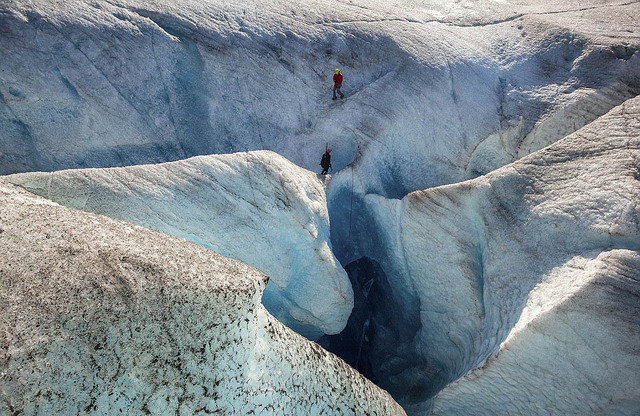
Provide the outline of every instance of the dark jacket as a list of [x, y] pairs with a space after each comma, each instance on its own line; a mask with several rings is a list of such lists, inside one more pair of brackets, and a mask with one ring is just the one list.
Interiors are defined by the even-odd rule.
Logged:
[[320, 165], [324, 168], [328, 168], [331, 167], [331, 157], [330, 153], [326, 152], [325, 152], [322, 157]]

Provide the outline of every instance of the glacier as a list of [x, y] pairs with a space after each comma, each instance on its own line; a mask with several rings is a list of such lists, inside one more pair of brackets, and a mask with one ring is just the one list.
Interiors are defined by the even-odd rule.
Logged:
[[[448, 387], [435, 398], [433, 414], [466, 414], [472, 407], [475, 414], [495, 414], [498, 409], [509, 414], [548, 413], [608, 414], [633, 415], [640, 411], [640, 338], [638, 313], [640, 309], [640, 204], [640, 97], [626, 102], [601, 118], [550, 147], [488, 176], [487, 183], [473, 185], [471, 191], [485, 193], [483, 204], [490, 203], [496, 215], [509, 218], [513, 225], [500, 230], [500, 242], [490, 240], [495, 229], [487, 219], [489, 210], [483, 210], [484, 233], [482, 291], [470, 296], [469, 309], [481, 309], [472, 325], [459, 325], [466, 333], [466, 338], [486, 344], [500, 342], [498, 354], [458, 383]], [[482, 321], [492, 313], [510, 329], [506, 337]], [[508, 190], [522, 202], [516, 204], [512, 198], [507, 209], [497, 190]], [[498, 256], [492, 245], [500, 247]], [[510, 256], [520, 258], [517, 264]]]
[[537, 414], [584, 414], [637, 415], [640, 410], [638, 387], [640, 383], [638, 359], [638, 310], [640, 257], [637, 250], [612, 249], [601, 253], [575, 257], [550, 272], [549, 277], [532, 292], [520, 319], [501, 347], [497, 356], [438, 394], [434, 401], [433, 415], [470, 414], [491, 415], [501, 412], [514, 415]]
[[[271, 277], [262, 297], [269, 311], [287, 325], [333, 351], [398, 400], [409, 414], [635, 414], [638, 410], [638, 300], [639, 204], [638, 95], [640, 88], [640, 4], [623, 0], [547, 1], [364, 1], [179, 1], [77, 0], [70, 2], [5, 0], [0, 6], [0, 169], [2, 178], [61, 204], [122, 219], [181, 237], [251, 265]], [[345, 101], [330, 102], [330, 77], [336, 66], [345, 74]], [[332, 148], [334, 172], [323, 180], [313, 176], [326, 145]]]
[[[637, 94], [638, 63], [636, 27], [637, 5], [618, 2], [585, 1], [561, 7], [547, 1], [519, 4], [488, 2], [466, 3], [463, 7], [433, 0], [419, 7], [407, 0], [390, 9], [384, 1], [341, 3], [313, 0], [298, 5], [285, 2], [199, 2], [183, 0], [177, 2], [77, 1], [67, 6], [42, 0], [26, 2], [9, 0], [0, 5], [2, 81], [0, 120], [7, 127], [0, 138], [5, 145], [0, 158], [0, 174], [68, 168], [106, 167], [177, 160], [196, 155], [272, 149], [301, 167], [315, 171], [327, 141], [334, 150], [334, 170], [353, 164], [356, 176], [366, 178], [365, 191], [398, 198], [411, 191], [458, 181], [482, 174], [556, 140]], [[333, 105], [328, 99], [331, 73], [336, 66], [345, 74], [346, 101]]]
[[[183, 238], [255, 267], [271, 278], [262, 298], [264, 304], [270, 312], [289, 327], [310, 338], [317, 338], [324, 334], [336, 334], [344, 328], [353, 307], [353, 295], [348, 276], [332, 253], [329, 238], [329, 222], [324, 185], [315, 175], [294, 165], [274, 152], [261, 151], [226, 155], [202, 156], [175, 162], [107, 169], [84, 169], [66, 170], [49, 173], [29, 173], [6, 176], [6, 180], [63, 205], [128, 221]], [[316, 293], [324, 293], [321, 299]]]

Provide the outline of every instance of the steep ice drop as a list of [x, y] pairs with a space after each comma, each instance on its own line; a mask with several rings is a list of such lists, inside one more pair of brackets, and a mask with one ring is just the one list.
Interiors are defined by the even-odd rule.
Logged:
[[[362, 223], [370, 224], [364, 233], [352, 232], [349, 244], [355, 257], [366, 257], [378, 265], [375, 284], [389, 284], [387, 304], [392, 305], [396, 320], [373, 319], [376, 327], [369, 329], [364, 372], [391, 392], [410, 413], [420, 414], [430, 407], [428, 399], [451, 382], [488, 362], [485, 366], [435, 398], [436, 414], [468, 414], [471, 408], [483, 414], [501, 413], [503, 392], [509, 392], [510, 414], [532, 414], [537, 403], [560, 414], [615, 410], [631, 415], [640, 403], [639, 391], [640, 355], [636, 348], [639, 323], [633, 311], [640, 310], [637, 273], [633, 271], [640, 253], [640, 133], [640, 97], [623, 103], [601, 118], [551, 146], [482, 177], [467, 182], [414, 192], [398, 201], [371, 194], [356, 200]], [[348, 324], [347, 331], [359, 331], [370, 317], [381, 314], [374, 306]], [[344, 193], [350, 182], [332, 182], [328, 195]], [[537, 355], [539, 351], [567, 356], [549, 360]], [[572, 371], [557, 370], [573, 365]]]

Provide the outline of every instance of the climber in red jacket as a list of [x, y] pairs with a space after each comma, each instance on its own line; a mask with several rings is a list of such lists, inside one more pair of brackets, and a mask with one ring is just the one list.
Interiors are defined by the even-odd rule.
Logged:
[[336, 69], [333, 78], [333, 84], [332, 88], [333, 92], [333, 100], [337, 99], [336, 93], [339, 93], [341, 99], [343, 99], [345, 95], [341, 93], [340, 89], [342, 85], [343, 79], [343, 75], [341, 74], [339, 69]]

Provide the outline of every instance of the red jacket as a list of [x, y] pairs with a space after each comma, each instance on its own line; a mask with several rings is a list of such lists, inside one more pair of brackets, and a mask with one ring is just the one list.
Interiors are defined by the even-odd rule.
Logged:
[[341, 85], [343, 81], [343, 77], [342, 74], [338, 73], [339, 74], [334, 74], [333, 79], [335, 85]]

